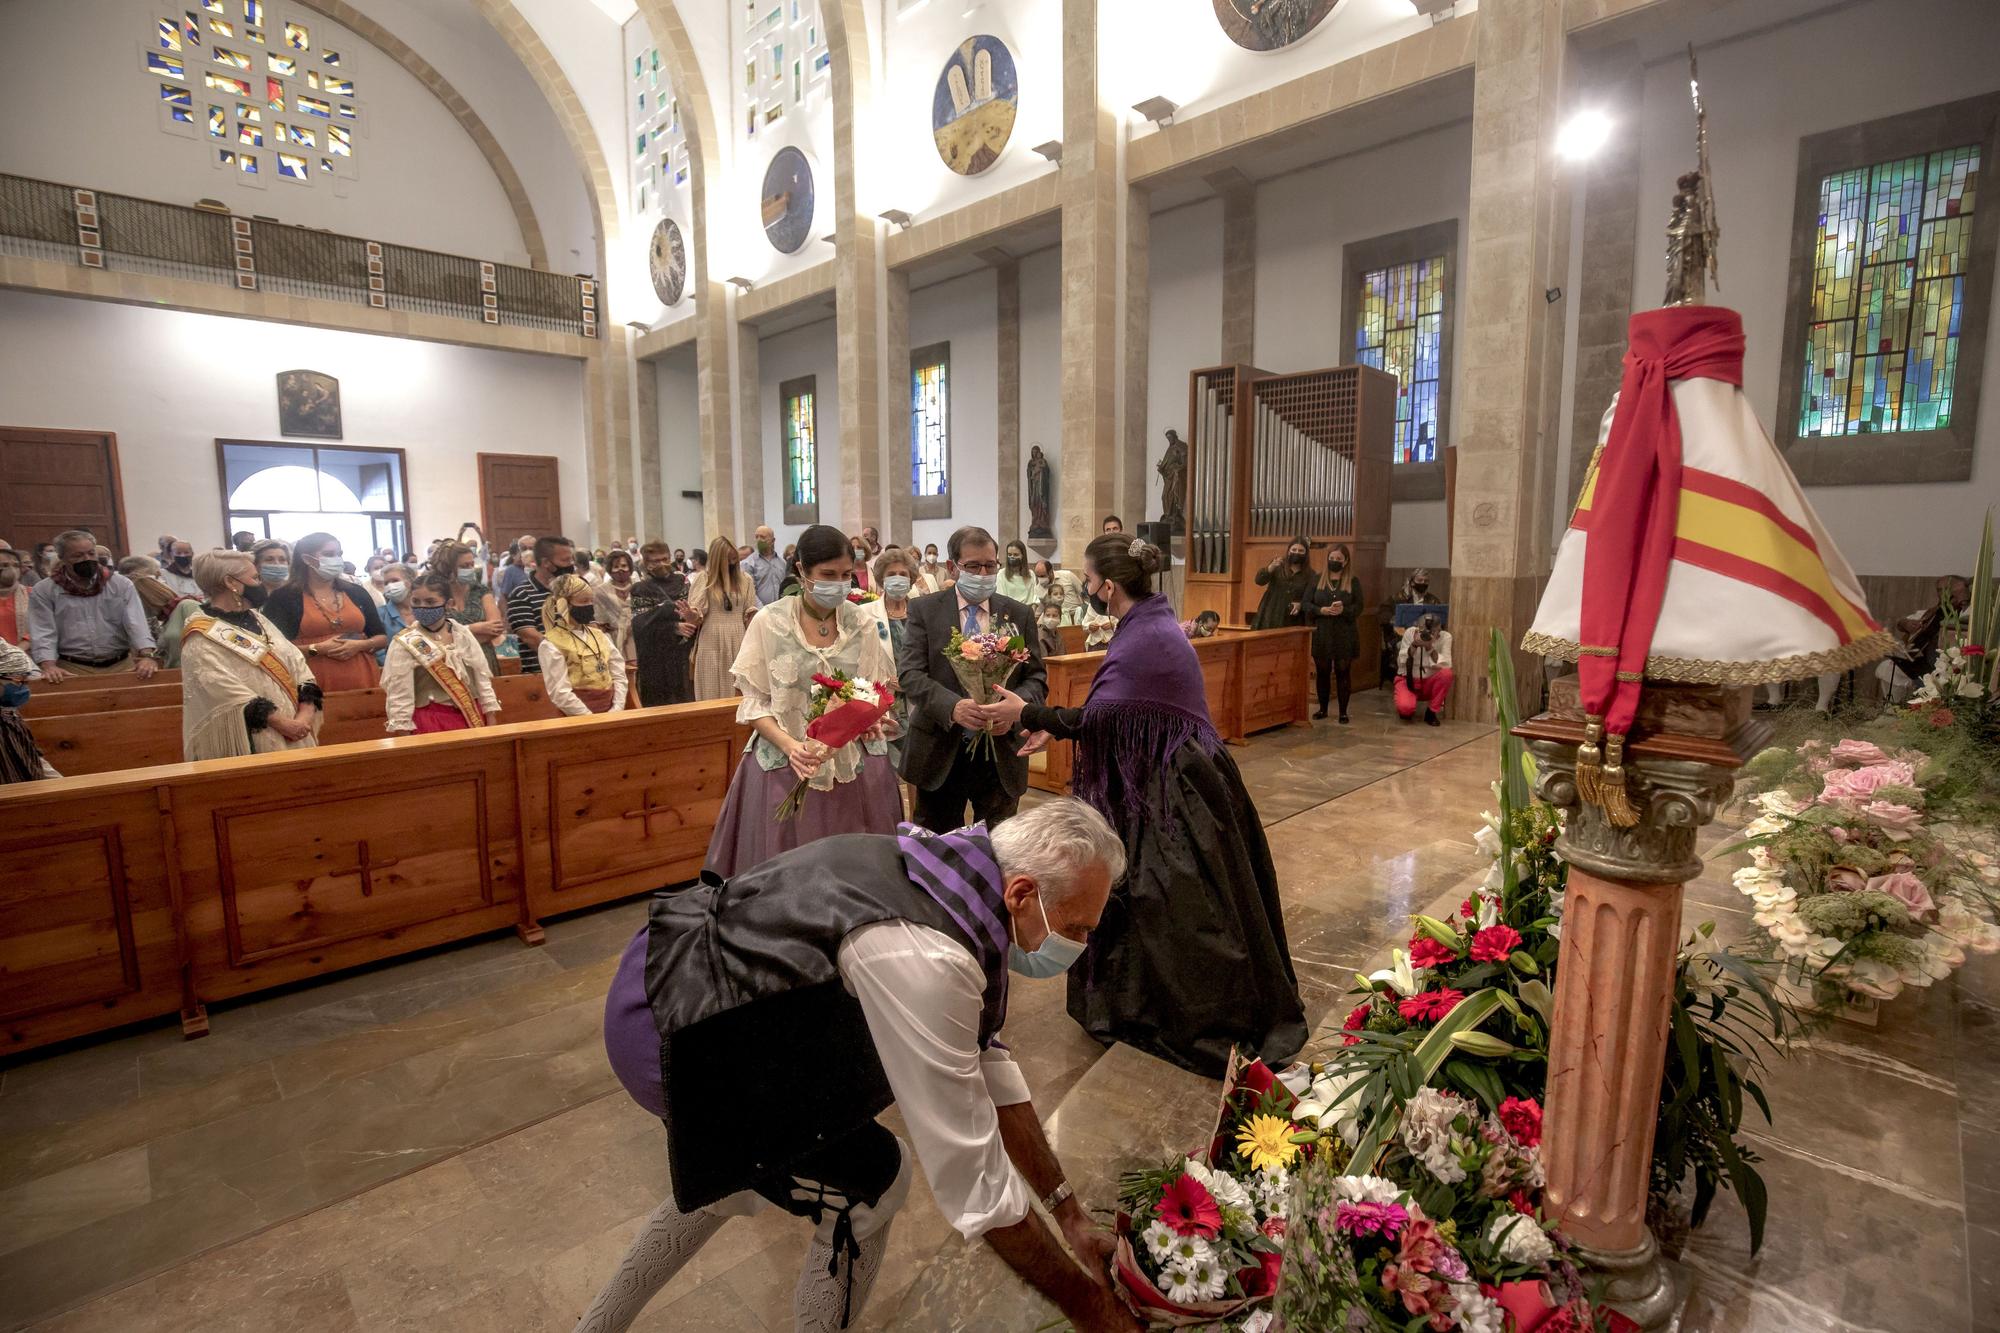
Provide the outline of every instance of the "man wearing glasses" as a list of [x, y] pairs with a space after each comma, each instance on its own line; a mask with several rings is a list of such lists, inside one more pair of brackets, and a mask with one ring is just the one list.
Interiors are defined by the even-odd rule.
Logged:
[[1017, 728], [995, 736], [991, 755], [970, 753], [970, 738], [998, 723], [988, 708], [971, 701], [945, 656], [953, 633], [1021, 633], [1031, 656], [1007, 684], [1014, 693], [1038, 703], [1045, 702], [1047, 682], [1030, 607], [996, 593], [1000, 563], [999, 545], [988, 531], [968, 525], [951, 534], [947, 550], [955, 585], [909, 602], [905, 640], [898, 662], [901, 689], [909, 707], [909, 733], [904, 746], [902, 777], [916, 789], [916, 822], [934, 832], [949, 832], [966, 824], [968, 804], [972, 819], [993, 826], [1014, 815], [1027, 784], [1028, 760], [1019, 753], [1025, 738]]

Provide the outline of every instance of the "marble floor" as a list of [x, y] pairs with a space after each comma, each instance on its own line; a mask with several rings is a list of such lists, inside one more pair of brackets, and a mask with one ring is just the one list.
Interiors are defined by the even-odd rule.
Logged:
[[[184, 1044], [171, 1024], [0, 1067], [0, 1327], [75, 1330], [564, 1330], [570, 1326], [667, 1183], [660, 1129], [617, 1089], [598, 1044], [601, 1000], [616, 953], [644, 915], [630, 902], [551, 924], [545, 947], [526, 950], [509, 936], [457, 947], [214, 1011], [214, 1036]], [[1754, 1261], [1727, 1199], [1687, 1254], [1699, 1284], [1687, 1327], [1710, 1330], [2000, 1329], [2000, 967], [1969, 967], [1958, 983], [1900, 1001], [1875, 1030], [1841, 1024], [1766, 1079], [1777, 1124], [1758, 1139], [1771, 1192], [1771, 1234]], [[1408, 914], [1449, 902], [1483, 865], [1471, 839], [1498, 757], [1490, 727], [1402, 727], [1373, 693], [1356, 700], [1355, 725], [1271, 732], [1236, 753], [1268, 829], [1310, 1018], [1324, 1022], [1357, 968], [1406, 935]], [[1104, 1053], [1063, 1015], [1060, 985], [1017, 987], [1006, 1037], [1023, 1062], [1056, 1144], [1088, 1201], [1106, 1203], [1117, 1169], [1179, 1143], [1209, 1110], [1201, 1081], [1121, 1047]], [[1052, 1317], [940, 1219], [919, 1178], [862, 1326], [936, 1333], [1022, 1333]], [[730, 1223], [641, 1319], [641, 1329], [783, 1331], [805, 1233], [793, 1219], [770, 1213]], [[1724, 869], [1693, 888], [1688, 916], [1733, 932], [1745, 923]]]

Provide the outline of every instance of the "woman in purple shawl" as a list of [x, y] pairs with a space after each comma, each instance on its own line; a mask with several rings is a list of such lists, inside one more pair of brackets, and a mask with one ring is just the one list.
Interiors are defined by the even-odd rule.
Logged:
[[1003, 689], [993, 709], [1000, 721], [1029, 730], [1028, 753], [1054, 738], [1078, 741], [1073, 792], [1106, 815], [1124, 839], [1129, 867], [1068, 981], [1068, 1011], [1096, 1040], [1125, 1042], [1203, 1075], [1221, 1076], [1234, 1046], [1261, 1056], [1275, 1066], [1297, 1055], [1308, 1033], [1287, 944], [1275, 873], [1258, 814], [1209, 715], [1199, 661], [1165, 598], [1152, 591], [1152, 577], [1165, 565], [1161, 550], [1121, 532], [1093, 539], [1085, 551], [1085, 588], [1096, 608], [1118, 617], [1119, 627], [1081, 710], [1028, 704]]

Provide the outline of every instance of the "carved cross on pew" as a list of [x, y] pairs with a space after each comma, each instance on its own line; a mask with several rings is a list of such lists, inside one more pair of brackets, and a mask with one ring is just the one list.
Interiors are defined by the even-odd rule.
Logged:
[[653, 803], [650, 788], [644, 788], [641, 797], [642, 803], [638, 809], [626, 811], [621, 815], [621, 819], [629, 820], [637, 819], [642, 821], [643, 837], [649, 839], [651, 835], [651, 820], [654, 816], [672, 813], [676, 808], [670, 805]]
[[329, 876], [358, 875], [363, 896], [373, 896], [373, 872], [386, 870], [400, 864], [401, 857], [382, 860], [373, 860], [368, 840], [362, 839], [357, 844], [357, 865], [346, 869], [329, 872]]

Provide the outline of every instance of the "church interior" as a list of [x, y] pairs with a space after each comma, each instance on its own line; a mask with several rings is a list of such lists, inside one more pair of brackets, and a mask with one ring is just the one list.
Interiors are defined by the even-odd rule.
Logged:
[[[1996, 204], [1978, 188], [2000, 144], [2000, 6], [1964, 0], [5, 0], [0, 131], [0, 1330], [871, 1330], [1866, 1331], [2000, 1331], [2000, 427]], [[946, 951], [976, 1029], [918, 1074], [880, 1005], [936, 1037], [941, 1008], [863, 957], [889, 922]], [[827, 1203], [853, 1160], [801, 1155], [857, 1104], [890, 1165]], [[867, 855], [910, 868], [888, 889], [838, 886]], [[613, 1029], [628, 983], [642, 1036], [636, 1077]], [[697, 1158], [746, 1164], [703, 1199]], [[930, 1097], [947, 1083], [977, 1103], [954, 1123]]]

